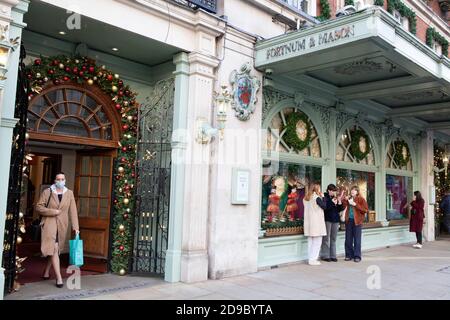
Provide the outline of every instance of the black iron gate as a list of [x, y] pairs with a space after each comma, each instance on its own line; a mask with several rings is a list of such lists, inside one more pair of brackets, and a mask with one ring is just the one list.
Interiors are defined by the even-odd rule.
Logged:
[[13, 287], [16, 274], [16, 242], [19, 231], [20, 202], [22, 191], [22, 186], [23, 168], [25, 153], [25, 142], [27, 118], [29, 84], [24, 72], [25, 68], [23, 61], [26, 55], [24, 47], [20, 46], [20, 60], [19, 65], [15, 112], [14, 116], [19, 120], [15, 127], [13, 132], [10, 165], [7, 203], [6, 214], [2, 266], [5, 270], [5, 293], [10, 292]]
[[165, 258], [168, 242], [169, 205], [170, 201], [171, 153], [171, 141], [173, 114], [174, 79], [162, 80], [154, 86], [153, 92], [145, 105], [141, 107], [139, 123], [139, 136], [137, 156], [137, 170], [138, 176], [136, 194], [137, 200], [132, 271], [136, 273], [156, 274], [160, 275], [164, 274]]

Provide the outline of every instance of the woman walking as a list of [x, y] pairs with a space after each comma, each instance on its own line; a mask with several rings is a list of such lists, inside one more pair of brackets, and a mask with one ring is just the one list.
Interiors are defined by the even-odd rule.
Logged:
[[425, 202], [421, 195], [420, 191], [415, 191], [414, 194], [413, 200], [410, 204], [411, 208], [410, 215], [410, 232], [415, 232], [416, 234], [417, 243], [413, 247], [418, 249], [422, 249], [422, 233], [424, 217], [424, 208]]
[[42, 230], [41, 237], [41, 249], [42, 255], [48, 259], [43, 275], [43, 279], [50, 279], [50, 269], [53, 265], [56, 277], [56, 286], [60, 288], [64, 287], [60, 269], [60, 263], [59, 254], [64, 248], [66, 235], [69, 222], [69, 214], [73, 229], [78, 235], [79, 231], [79, 227], [77, 211], [75, 199], [72, 191], [65, 187], [65, 176], [63, 172], [56, 174], [55, 182], [51, 187], [43, 191], [36, 206], [36, 211], [42, 216], [41, 225]]
[[361, 248], [362, 226], [365, 215], [368, 211], [368, 205], [365, 199], [360, 194], [358, 186], [352, 186], [350, 194], [350, 198], [343, 201], [343, 205], [346, 209], [345, 214], [345, 261], [353, 260], [356, 262], [361, 262]]
[[309, 259], [308, 261], [309, 265], [318, 265], [322, 264], [318, 260], [321, 247], [322, 237], [326, 235], [326, 228], [324, 216], [324, 210], [326, 206], [323, 196], [320, 189], [320, 185], [314, 183], [303, 200], [304, 206], [304, 235], [308, 237], [308, 255]]

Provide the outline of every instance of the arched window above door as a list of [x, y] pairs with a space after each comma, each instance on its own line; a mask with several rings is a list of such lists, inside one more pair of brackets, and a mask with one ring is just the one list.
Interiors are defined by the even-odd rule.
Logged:
[[370, 138], [364, 130], [358, 126], [353, 126], [346, 129], [338, 138], [339, 142], [337, 147], [336, 158], [337, 161], [352, 162], [364, 164], [369, 165], [375, 165], [375, 157], [372, 143]]
[[118, 140], [114, 127], [115, 118], [111, 106], [111, 100], [105, 98], [101, 94], [82, 86], [68, 84], [50, 87], [31, 100], [28, 110], [28, 131], [32, 133], [64, 137], [77, 137], [91, 141], [96, 140]]

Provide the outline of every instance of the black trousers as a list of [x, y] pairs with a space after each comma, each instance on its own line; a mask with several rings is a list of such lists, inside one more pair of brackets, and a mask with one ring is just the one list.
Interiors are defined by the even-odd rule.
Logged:
[[416, 232], [417, 243], [422, 244], [422, 232]]

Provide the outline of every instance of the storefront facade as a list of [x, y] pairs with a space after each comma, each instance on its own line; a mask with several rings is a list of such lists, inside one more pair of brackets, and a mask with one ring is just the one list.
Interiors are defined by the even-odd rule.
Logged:
[[[363, 250], [412, 242], [415, 238], [408, 228], [408, 213], [403, 206], [411, 200], [413, 191], [420, 190], [426, 201], [425, 240], [434, 241], [433, 167], [433, 141], [447, 142], [450, 136], [433, 128], [427, 120], [411, 117], [410, 112], [427, 113], [427, 107], [446, 117], [438, 105], [449, 104], [450, 62], [420, 42], [378, 6], [322, 23], [316, 19], [277, 0], [246, 1], [234, 0], [217, 1], [214, 9], [193, 7], [184, 1], [78, 1], [48, 0], [33, 3], [18, 1], [0, 1], [13, 9], [6, 23], [12, 25], [9, 37], [20, 36], [27, 52], [26, 65], [33, 67], [30, 79], [44, 87], [30, 95], [27, 151], [39, 159], [31, 163], [38, 173], [31, 177], [38, 190], [52, 180], [44, 181], [45, 164], [50, 163], [67, 174], [68, 187], [75, 191], [88, 255], [106, 262], [108, 271], [123, 275], [130, 273], [160, 274], [169, 282], [194, 282], [256, 272], [261, 269], [304, 260], [307, 254], [307, 242], [302, 233], [302, 197], [311, 183], [319, 183], [324, 191], [330, 182], [342, 187], [359, 186], [369, 205], [363, 236]], [[8, 77], [3, 86], [1, 152], [10, 158], [11, 148], [9, 141], [17, 121], [14, 117], [19, 56], [17, 50], [10, 55]], [[90, 58], [96, 75], [74, 77], [73, 68], [56, 78], [51, 74], [42, 79], [40, 64], [48, 61], [51, 68], [64, 64], [83, 63], [77, 56]], [[123, 90], [106, 88], [93, 77], [111, 76], [112, 85], [124, 81], [140, 106], [138, 114], [129, 114], [128, 101], [115, 93]], [[4, 233], [7, 203], [9, 164], [2, 160], [0, 171], [0, 235]], [[77, 118], [87, 125], [59, 127], [60, 111], [68, 118]], [[74, 98], [93, 114], [81, 119], [79, 110], [73, 113], [70, 105]], [[63, 29], [67, 19], [79, 19], [83, 28], [77, 31]], [[338, 232], [338, 254], [343, 253], [344, 232]], [[277, 204], [272, 203], [271, 191], [280, 198]], [[55, 16], [60, 23], [45, 24]], [[6, 279], [0, 271], [0, 287]], [[81, 77], [81, 84], [71, 83]], [[297, 20], [297, 30], [291, 30]]]

